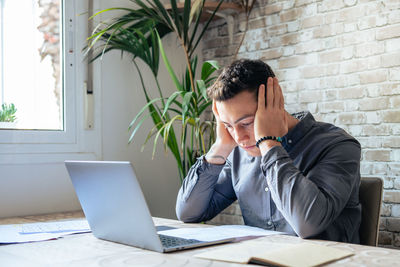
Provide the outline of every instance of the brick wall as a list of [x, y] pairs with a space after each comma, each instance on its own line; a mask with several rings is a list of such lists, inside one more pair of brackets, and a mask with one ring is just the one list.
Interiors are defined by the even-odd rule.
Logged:
[[[342, 127], [359, 140], [362, 145], [361, 174], [365, 177], [381, 177], [384, 181], [384, 200], [382, 211], [379, 240], [379, 245], [400, 248], [400, 14], [400, 0], [373, 1], [363, 0], [314, 0], [282, 1], [273, 1], [259, 1], [252, 13], [247, 34], [239, 53], [239, 58], [261, 59], [270, 65], [275, 71], [284, 91], [286, 108], [290, 112], [309, 110], [314, 114], [317, 120], [328, 122]], [[205, 37], [203, 52], [205, 59], [216, 59], [223, 65], [229, 64], [245, 28], [245, 14], [236, 14], [235, 19], [235, 30], [233, 44], [229, 44], [227, 26], [224, 20], [214, 22]], [[212, 221], [213, 223], [230, 222], [241, 223], [240, 208], [233, 206]]]

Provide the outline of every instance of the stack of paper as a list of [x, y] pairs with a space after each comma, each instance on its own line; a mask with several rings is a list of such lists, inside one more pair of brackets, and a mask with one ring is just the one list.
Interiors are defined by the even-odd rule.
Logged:
[[36, 223], [22, 224], [4, 225], [0, 225], [0, 244], [15, 243], [38, 241], [47, 240], [57, 238], [66, 235], [72, 234], [89, 232], [91, 231], [87, 221], [84, 219], [80, 220], [63, 221], [53, 222], [46, 222]]

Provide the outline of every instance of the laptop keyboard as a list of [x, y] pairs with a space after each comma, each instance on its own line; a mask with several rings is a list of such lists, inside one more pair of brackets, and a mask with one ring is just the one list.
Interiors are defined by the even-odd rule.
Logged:
[[187, 239], [176, 237], [163, 235], [159, 234], [160, 239], [164, 247], [168, 248], [175, 247], [179, 247], [196, 243], [201, 243], [203, 242], [198, 240], [192, 239]]

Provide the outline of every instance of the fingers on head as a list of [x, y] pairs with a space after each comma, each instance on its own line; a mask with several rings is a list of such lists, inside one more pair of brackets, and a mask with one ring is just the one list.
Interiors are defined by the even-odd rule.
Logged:
[[270, 78], [269, 76], [267, 83], [267, 90], [266, 94], [267, 102], [267, 107], [272, 107], [274, 102], [274, 81], [271, 76]]
[[284, 109], [284, 97], [282, 91], [283, 90], [280, 90], [281, 94], [279, 106], [281, 109]]
[[264, 107], [265, 107], [265, 86], [266, 85], [262, 84], [259, 86], [258, 93], [258, 106], [259, 108]]

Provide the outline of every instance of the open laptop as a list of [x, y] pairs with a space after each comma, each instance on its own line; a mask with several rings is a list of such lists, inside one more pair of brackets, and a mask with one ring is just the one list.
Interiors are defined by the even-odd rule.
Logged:
[[95, 237], [106, 240], [160, 252], [168, 252], [185, 249], [228, 242], [234, 239], [227, 239], [208, 242], [191, 239], [185, 239], [158, 234], [133, 168], [130, 162], [88, 161], [65, 161], [65, 164], [83, 210], [90, 227]]

